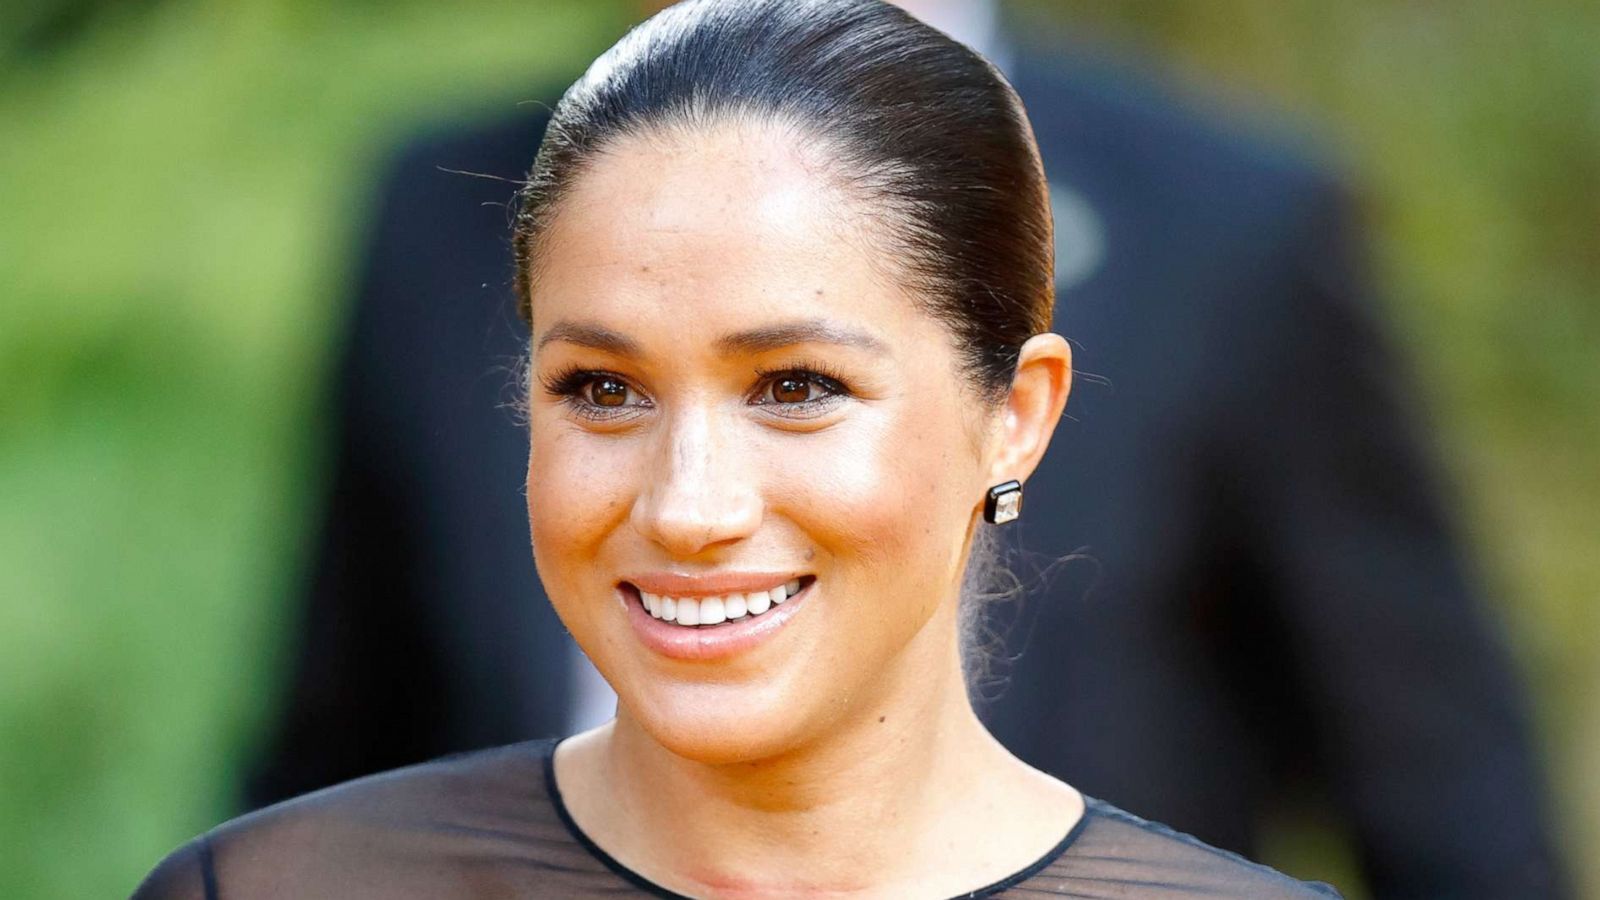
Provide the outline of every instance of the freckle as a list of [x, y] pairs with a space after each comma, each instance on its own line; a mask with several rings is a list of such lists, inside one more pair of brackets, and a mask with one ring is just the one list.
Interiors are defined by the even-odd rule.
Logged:
[[886, 719], [886, 716], [880, 716], [878, 720], [879, 723], [884, 723]]
[[815, 295], [820, 297], [824, 295], [824, 289], [819, 288], [815, 290]]
[[642, 265], [640, 269], [641, 273], [649, 273], [651, 270], [650, 266], [646, 264], [647, 265]]

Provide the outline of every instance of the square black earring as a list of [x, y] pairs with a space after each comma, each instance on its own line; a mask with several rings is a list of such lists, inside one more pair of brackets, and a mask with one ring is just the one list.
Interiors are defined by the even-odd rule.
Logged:
[[1005, 524], [1019, 518], [1022, 498], [1022, 484], [1018, 481], [1013, 480], [991, 487], [987, 494], [984, 510], [984, 519], [991, 524]]

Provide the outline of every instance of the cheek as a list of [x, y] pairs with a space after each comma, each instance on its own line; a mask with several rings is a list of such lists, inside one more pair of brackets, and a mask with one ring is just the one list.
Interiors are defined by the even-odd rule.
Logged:
[[786, 503], [800, 527], [837, 560], [855, 569], [854, 577], [884, 585], [883, 589], [898, 595], [897, 584], [925, 598], [937, 598], [931, 586], [948, 583], [959, 558], [971, 505], [962, 494], [975, 463], [959, 425], [919, 410], [889, 410], [875, 413], [859, 426], [819, 433], [805, 451], [806, 471], [782, 482], [790, 486]]
[[589, 436], [560, 421], [533, 421], [526, 486], [530, 531], [541, 573], [549, 585], [551, 579], [585, 570], [573, 565], [597, 554], [604, 538], [619, 518], [625, 518], [633, 488], [628, 473], [636, 470], [630, 441]]

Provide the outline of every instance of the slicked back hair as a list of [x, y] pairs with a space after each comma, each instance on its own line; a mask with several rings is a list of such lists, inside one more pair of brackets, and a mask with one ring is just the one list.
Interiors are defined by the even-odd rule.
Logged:
[[871, 218], [874, 234], [913, 298], [952, 332], [965, 373], [986, 399], [999, 400], [1008, 389], [1023, 342], [1050, 327], [1053, 304], [1053, 236], [1047, 185], [1027, 117], [1013, 89], [994, 66], [963, 45], [883, 0], [686, 0], [643, 22], [598, 59], [557, 104], [531, 173], [519, 193], [514, 238], [519, 313], [528, 321], [539, 267], [540, 239], [559, 213], [563, 197], [601, 153], [622, 138], [672, 132], [692, 133], [742, 121], [776, 123], [826, 160], [826, 171]]

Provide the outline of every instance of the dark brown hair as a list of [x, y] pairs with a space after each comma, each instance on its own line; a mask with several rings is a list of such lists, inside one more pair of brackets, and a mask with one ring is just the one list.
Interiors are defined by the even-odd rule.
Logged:
[[783, 123], [831, 155], [829, 170], [883, 224], [883, 242], [916, 298], [955, 334], [965, 368], [985, 397], [998, 400], [1008, 389], [1023, 342], [1050, 327], [1053, 304], [1053, 244], [1048, 191], [1033, 136], [1020, 101], [999, 71], [972, 50], [882, 0], [687, 0], [642, 23], [600, 58], [558, 103], [530, 175], [519, 193], [514, 237], [519, 312], [531, 321], [531, 291], [538, 267], [538, 239], [554, 219], [564, 193], [599, 154], [620, 138], [668, 128], [696, 130], [742, 117]]

